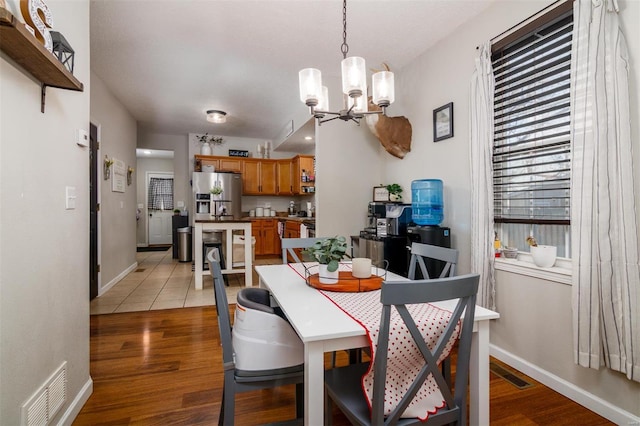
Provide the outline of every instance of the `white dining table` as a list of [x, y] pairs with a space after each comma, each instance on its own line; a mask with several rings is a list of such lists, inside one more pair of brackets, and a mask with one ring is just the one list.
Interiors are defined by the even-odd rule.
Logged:
[[[260, 286], [269, 289], [275, 302], [279, 305], [304, 344], [304, 377], [305, 381], [304, 406], [305, 425], [312, 426], [324, 424], [324, 352], [364, 347], [368, 346], [365, 329], [319, 291], [307, 285], [304, 278], [288, 264], [255, 266]], [[489, 320], [499, 318], [499, 314], [476, 305], [472, 341], [470, 367], [470, 397], [469, 412], [471, 425], [489, 425]], [[456, 301], [447, 301], [433, 304], [444, 309], [453, 310]], [[388, 272], [386, 280], [406, 280], [407, 278]], [[373, 273], [377, 272], [374, 266]]]

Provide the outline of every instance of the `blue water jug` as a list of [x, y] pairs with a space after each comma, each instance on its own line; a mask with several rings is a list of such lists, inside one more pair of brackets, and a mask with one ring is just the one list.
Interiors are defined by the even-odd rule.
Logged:
[[444, 217], [443, 200], [443, 184], [442, 180], [436, 179], [413, 180], [411, 185], [412, 195], [412, 220], [418, 225], [438, 225], [442, 222]]

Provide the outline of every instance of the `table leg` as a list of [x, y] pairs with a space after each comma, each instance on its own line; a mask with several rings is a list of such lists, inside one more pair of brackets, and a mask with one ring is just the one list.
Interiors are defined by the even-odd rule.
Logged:
[[253, 270], [252, 263], [252, 245], [251, 224], [250, 224], [244, 228], [245, 246], [244, 253], [245, 257], [244, 261], [245, 269], [245, 287], [252, 287]]
[[304, 368], [305, 374], [305, 404], [304, 408], [305, 412], [305, 419], [304, 424], [308, 426], [319, 425], [323, 425], [324, 403], [324, 355], [322, 342], [310, 342], [305, 344], [305, 364]]
[[203, 264], [202, 235], [203, 225], [196, 222], [194, 228], [195, 236], [194, 240], [195, 276], [195, 290], [202, 290], [203, 286], [203, 280], [202, 276], [203, 272]]
[[472, 336], [470, 364], [470, 374], [469, 381], [470, 387], [469, 424], [481, 426], [489, 425], [490, 418], [489, 411], [489, 393], [490, 389], [489, 378], [489, 321], [476, 321], [477, 331]]

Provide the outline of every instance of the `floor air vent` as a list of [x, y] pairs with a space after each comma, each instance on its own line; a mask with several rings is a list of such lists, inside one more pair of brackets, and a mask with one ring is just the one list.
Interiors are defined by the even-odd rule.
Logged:
[[66, 372], [66, 360], [49, 378], [43, 386], [35, 392], [35, 393], [22, 407], [22, 425], [26, 426], [45, 425], [49, 424], [63, 405], [66, 400], [67, 383]]
[[134, 271], [136, 272], [144, 272], [145, 270], [145, 268], [139, 268]]
[[524, 380], [511, 371], [493, 362], [490, 362], [490, 371], [507, 381], [519, 389], [525, 389], [533, 386], [533, 384]]

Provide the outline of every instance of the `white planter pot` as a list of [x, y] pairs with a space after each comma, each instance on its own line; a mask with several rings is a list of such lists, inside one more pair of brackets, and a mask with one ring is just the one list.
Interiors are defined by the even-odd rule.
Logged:
[[531, 254], [535, 265], [539, 267], [549, 268], [553, 266], [555, 262], [557, 254], [557, 246], [552, 246], [539, 245], [537, 246], [532, 246], [530, 249]]
[[211, 155], [212, 153], [211, 147], [208, 142], [207, 143], [203, 143], [200, 150], [200, 154], [203, 155]]
[[319, 267], [319, 279], [320, 283], [325, 284], [335, 284], [338, 282], [339, 274], [339, 269], [333, 272], [329, 272], [327, 269], [328, 265], [320, 264]]

